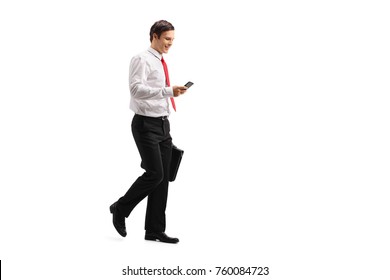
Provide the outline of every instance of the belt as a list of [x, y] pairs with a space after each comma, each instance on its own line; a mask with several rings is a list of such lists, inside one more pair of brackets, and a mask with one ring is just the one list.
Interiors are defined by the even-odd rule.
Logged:
[[164, 116], [154, 117], [147, 116], [136, 114], [135, 115], [140, 117], [153, 119], [160, 120], [167, 120], [168, 118], [168, 116]]

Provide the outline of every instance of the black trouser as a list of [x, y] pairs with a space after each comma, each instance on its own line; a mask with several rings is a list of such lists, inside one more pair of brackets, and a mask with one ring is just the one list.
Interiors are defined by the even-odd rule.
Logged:
[[148, 232], [164, 232], [166, 224], [165, 213], [167, 200], [169, 179], [169, 166], [171, 158], [172, 146], [172, 139], [170, 135], [170, 124], [166, 117], [155, 118], [135, 115], [132, 122], [132, 133], [142, 160], [141, 166], [145, 171], [133, 184], [124, 196], [118, 200], [118, 210], [127, 218], [138, 203], [148, 196], [145, 224], [145, 230]]

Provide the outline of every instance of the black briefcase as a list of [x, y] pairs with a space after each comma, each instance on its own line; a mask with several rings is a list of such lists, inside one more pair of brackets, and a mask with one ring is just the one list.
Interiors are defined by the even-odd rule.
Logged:
[[177, 175], [180, 164], [184, 153], [184, 151], [178, 148], [174, 145], [172, 147], [172, 155], [171, 160], [169, 177], [169, 181], [172, 182], [176, 179], [176, 175]]

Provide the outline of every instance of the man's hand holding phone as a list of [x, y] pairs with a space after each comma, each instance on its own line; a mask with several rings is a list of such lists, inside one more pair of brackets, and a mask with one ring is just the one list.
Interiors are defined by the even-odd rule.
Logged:
[[173, 86], [173, 91], [174, 97], [177, 97], [181, 95], [182, 94], [186, 93], [186, 90], [194, 84], [192, 82], [188, 82], [183, 86]]

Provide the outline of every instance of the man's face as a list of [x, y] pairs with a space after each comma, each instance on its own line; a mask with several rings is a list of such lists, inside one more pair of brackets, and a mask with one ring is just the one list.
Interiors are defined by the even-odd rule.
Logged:
[[160, 38], [159, 39], [155, 33], [153, 36], [153, 44], [154, 48], [160, 53], [162, 54], [164, 53], [168, 53], [169, 49], [172, 45], [174, 38], [174, 30], [169, 30], [171, 31], [166, 31], [161, 34]]

